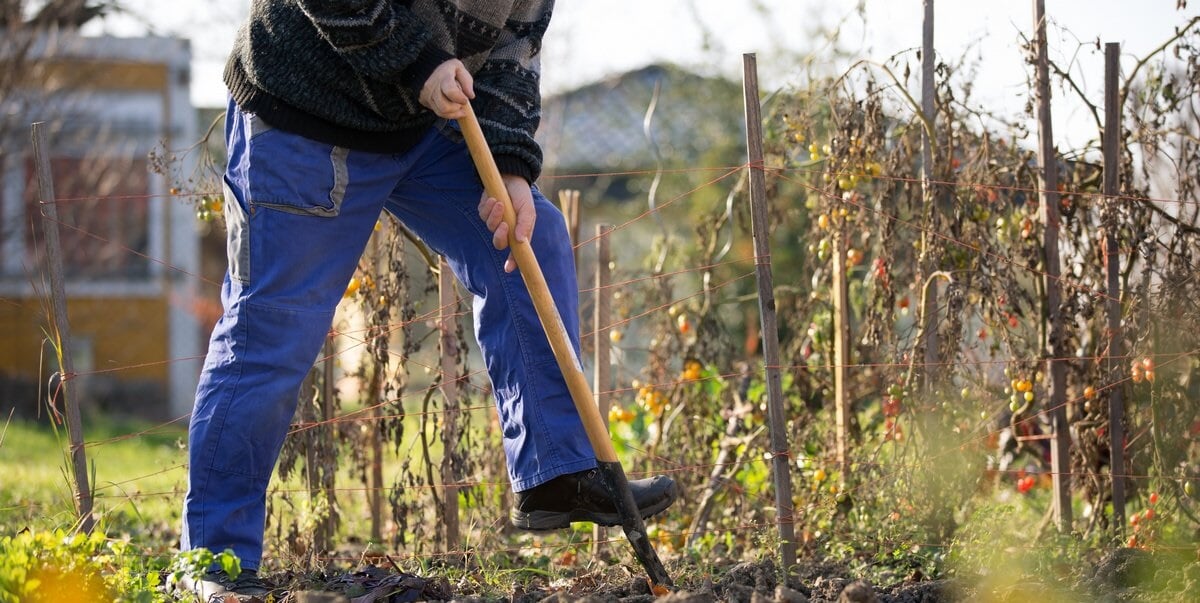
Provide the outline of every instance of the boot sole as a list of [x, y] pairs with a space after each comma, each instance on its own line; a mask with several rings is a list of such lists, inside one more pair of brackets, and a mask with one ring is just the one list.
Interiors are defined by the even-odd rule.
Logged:
[[[591, 522], [601, 526], [609, 527], [621, 525], [620, 516], [615, 512], [610, 513], [598, 512], [577, 509], [565, 512], [542, 511], [522, 512], [514, 509], [510, 515], [510, 523], [517, 529], [536, 532], [551, 531], [569, 528], [571, 523], [580, 522]], [[661, 513], [671, 506], [679, 498], [677, 489], [672, 489], [671, 495], [658, 503], [641, 510], [643, 520], [651, 518]]]

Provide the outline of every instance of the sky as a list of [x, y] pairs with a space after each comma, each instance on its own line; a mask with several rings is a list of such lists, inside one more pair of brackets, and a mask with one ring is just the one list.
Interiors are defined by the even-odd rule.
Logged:
[[[823, 30], [838, 29], [838, 46], [849, 58], [840, 61], [842, 67], [855, 59], [882, 61], [890, 57], [908, 57], [917, 73], [924, 3], [917, 0], [559, 0], [543, 48], [543, 91], [548, 95], [655, 62], [670, 61], [706, 74], [720, 74], [740, 81], [743, 52], [757, 54], [762, 88], [769, 90], [797, 82], [802, 73], [793, 57], [837, 62]], [[1200, 13], [1200, 1], [1181, 11], [1176, 0], [1045, 0], [1052, 59], [1067, 67], [1096, 104], [1102, 105], [1103, 51], [1095, 43], [1121, 42], [1124, 70], [1173, 35], [1175, 28]], [[1032, 30], [1033, 0], [972, 2], [935, 0], [935, 48], [944, 60], [955, 61], [965, 57], [976, 62], [976, 100], [1003, 114], [1018, 116], [1026, 103], [1028, 69], [1018, 45]], [[194, 52], [192, 99], [199, 106], [223, 106], [225, 90], [219, 78], [234, 32], [247, 11], [248, 0], [123, 0], [136, 18], [107, 19], [100, 29], [118, 35], [135, 35], [151, 28], [154, 32], [191, 38]], [[1059, 99], [1055, 133], [1061, 130], [1065, 145], [1076, 144], [1095, 133], [1080, 105]], [[919, 92], [916, 78], [910, 87]]]

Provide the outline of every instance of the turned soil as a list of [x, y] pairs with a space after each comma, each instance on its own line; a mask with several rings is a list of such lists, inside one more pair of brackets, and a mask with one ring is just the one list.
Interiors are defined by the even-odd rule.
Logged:
[[592, 603], [672, 603], [714, 601], [761, 603], [843, 602], [850, 603], [932, 603], [980, 600], [1025, 602], [1036, 599], [1090, 601], [1179, 601], [1200, 592], [1200, 563], [1193, 558], [1183, 563], [1165, 563], [1153, 553], [1131, 549], [1117, 549], [1091, 567], [1061, 571], [1054, 577], [1029, 576], [982, 590], [989, 580], [931, 579], [912, 569], [904, 574], [881, 571], [875, 575], [876, 584], [854, 575], [841, 563], [807, 561], [800, 563], [786, 584], [781, 584], [775, 564], [770, 561], [708, 566], [703, 572], [694, 568], [670, 568], [678, 583], [672, 592], [654, 595], [644, 577], [630, 568], [611, 568], [602, 572], [579, 572], [575, 577], [514, 582], [506, 594], [495, 594], [495, 583], [488, 594], [465, 577], [455, 584], [432, 573], [427, 578], [373, 566], [360, 571], [323, 575], [277, 575], [269, 577], [292, 591], [277, 601], [288, 603], [395, 603], [413, 601], [446, 601], [523, 603], [581, 601]]

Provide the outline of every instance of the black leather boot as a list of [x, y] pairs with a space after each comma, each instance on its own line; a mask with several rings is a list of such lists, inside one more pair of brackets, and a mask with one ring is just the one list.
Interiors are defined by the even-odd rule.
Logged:
[[[613, 495], [607, 491], [598, 470], [592, 469], [555, 478], [532, 489], [516, 493], [516, 503], [510, 514], [511, 524], [521, 530], [542, 531], [566, 528], [573, 522], [591, 522], [604, 526], [620, 525], [620, 519], [615, 507]], [[667, 509], [680, 495], [673, 479], [664, 476], [628, 481], [634, 500], [643, 519], [656, 515]]]

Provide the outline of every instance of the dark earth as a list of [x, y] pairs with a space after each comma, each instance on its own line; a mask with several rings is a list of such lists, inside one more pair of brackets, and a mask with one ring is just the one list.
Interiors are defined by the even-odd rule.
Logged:
[[1063, 571], [1052, 580], [1031, 576], [1008, 586], [982, 593], [969, 580], [929, 579], [916, 571], [886, 584], [874, 584], [853, 576], [846, 566], [831, 562], [802, 561], [786, 584], [780, 584], [775, 563], [771, 560], [710, 567], [707, 577], [694, 570], [688, 578], [678, 577], [675, 591], [655, 596], [642, 575], [634, 575], [633, 568], [587, 573], [571, 578], [514, 583], [508, 596], [478, 594], [478, 588], [465, 580], [455, 587], [446, 578], [428, 578], [373, 566], [360, 571], [326, 575], [276, 575], [268, 577], [293, 590], [267, 599], [250, 598], [240, 601], [290, 603], [398, 603], [416, 601], [439, 601], [531, 603], [539, 602], [634, 603], [691, 603], [717, 601], [748, 603], [795, 603], [812, 602], [863, 603], [934, 603], [954, 601], [1009, 601], [1025, 603], [1032, 601], [1200, 601], [1200, 562], [1193, 557], [1188, 564], [1164, 563], [1154, 553], [1136, 549], [1118, 549], [1108, 554], [1093, 567], [1075, 572]]

